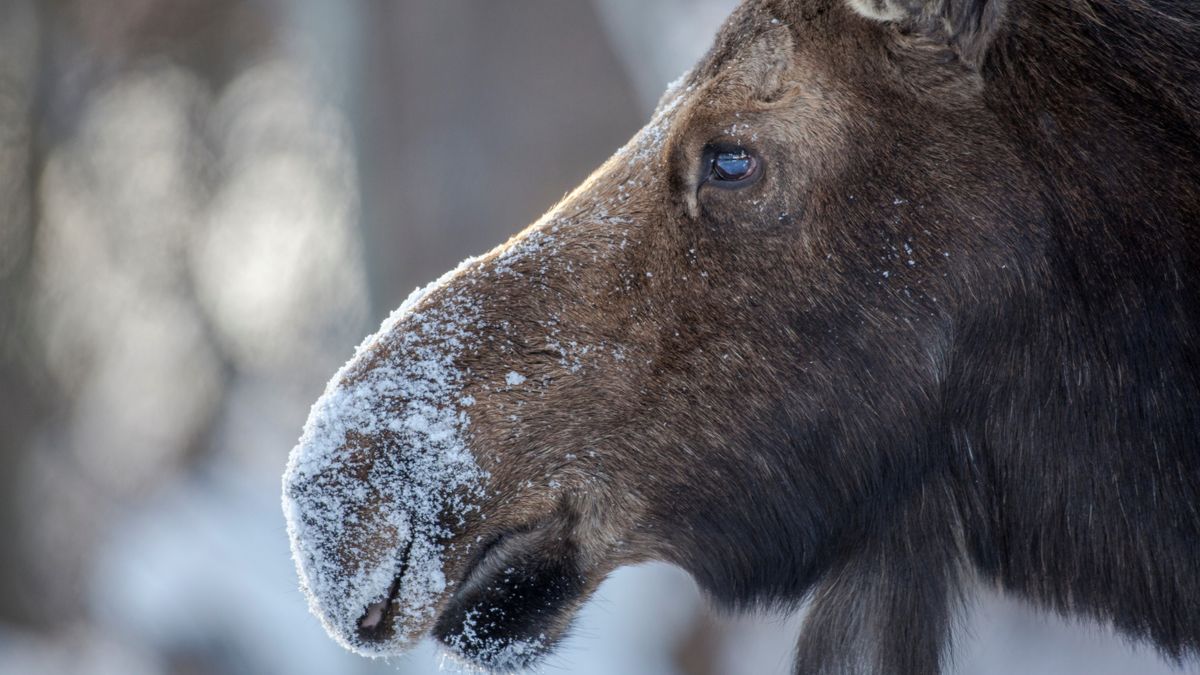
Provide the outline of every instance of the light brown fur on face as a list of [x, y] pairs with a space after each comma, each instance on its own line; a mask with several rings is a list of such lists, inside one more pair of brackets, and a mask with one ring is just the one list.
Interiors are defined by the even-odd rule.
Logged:
[[[1176, 430], [1200, 426], [1184, 392], [1200, 390], [1186, 347], [1196, 308], [1173, 284], [1197, 257], [1195, 235], [1177, 224], [1200, 212], [1195, 150], [1114, 113], [1130, 96], [1111, 94], [1102, 68], [1085, 47], [1021, 61], [1049, 42], [1037, 34], [1019, 49], [1015, 25], [1058, 31], [1067, 45], [1084, 45], [1095, 25], [1058, 2], [955, 0], [927, 3], [757, 0], [734, 12], [706, 58], [667, 92], [648, 126], [543, 218], [493, 252], [468, 262], [411, 300], [362, 346], [316, 406], [285, 477], [285, 501], [297, 563], [315, 611], [338, 639], [360, 652], [393, 653], [429, 631], [454, 651], [492, 670], [519, 668], [550, 650], [591, 592], [616, 566], [659, 559], [683, 566], [716, 601], [737, 606], [815, 602], [798, 651], [798, 672], [934, 672], [941, 662], [954, 607], [968, 578], [988, 578], [1054, 607], [1124, 620], [1128, 631], [1177, 650], [1196, 646], [1200, 637], [1168, 622], [1187, 611], [1163, 598], [1166, 618], [1138, 615], [1118, 601], [1133, 592], [1080, 586], [1058, 571], [1087, 568], [1103, 579], [1115, 569], [1109, 557], [1078, 558], [1114, 535], [1077, 520], [1099, 477], [1072, 460], [1086, 449], [1135, 482], [1144, 468], [1122, 464], [1144, 447], [1174, 447]], [[1178, 381], [1146, 387], [1153, 402], [1120, 421], [1126, 435], [1091, 430], [1072, 402], [1127, 401], [1130, 393], [1113, 388], [1132, 372], [1180, 372]], [[759, 171], [736, 185], [714, 178], [714, 159], [722, 153], [753, 156]], [[1155, 475], [1154, 489], [1196, 490], [1193, 459]], [[1164, 562], [1143, 574], [1179, 580], [1179, 550], [1156, 534]], [[1101, 241], [1114, 242], [1125, 256], [1092, 273]], [[1055, 475], [1072, 477], [1077, 491], [1026, 487]], [[1106, 152], [1120, 151], [1143, 164], [1127, 176]], [[1194, 133], [1193, 122], [1162, 115], [1177, 135]], [[1150, 203], [1151, 174], [1173, 189]], [[1125, 319], [1110, 323], [1097, 306], [1125, 308]], [[1138, 259], [1163, 260], [1164, 276], [1150, 275]], [[1030, 562], [1052, 548], [1061, 568]], [[1136, 212], [1158, 235], [1143, 239]], [[1158, 408], [1174, 411], [1168, 422], [1151, 420]], [[1011, 542], [1034, 541], [1035, 555]], [[851, 655], [839, 646], [871, 645]]]

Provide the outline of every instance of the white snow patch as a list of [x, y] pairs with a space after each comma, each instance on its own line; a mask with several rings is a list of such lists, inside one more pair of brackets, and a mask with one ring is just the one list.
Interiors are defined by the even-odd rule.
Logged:
[[[544, 634], [532, 640], [500, 640], [479, 635], [476, 629], [478, 624], [478, 609], [466, 612], [462, 633], [452, 638], [450, 645], [451, 649], [471, 653], [473, 658], [487, 664], [488, 669], [494, 672], [502, 673], [522, 671], [528, 663], [546, 650]], [[447, 657], [472, 670], [476, 670], [473, 665], [462, 661], [454, 651], [446, 651]]]
[[509, 386], [518, 386], [524, 383], [527, 378], [519, 373], [511, 370], [505, 377], [506, 384]]
[[628, 144], [618, 151], [618, 157], [631, 156], [635, 162], [640, 163], [657, 157], [664, 145], [676, 112], [694, 89], [694, 85], [684, 86], [685, 82], [691, 77], [690, 69], [670, 84], [650, 122], [631, 139]]

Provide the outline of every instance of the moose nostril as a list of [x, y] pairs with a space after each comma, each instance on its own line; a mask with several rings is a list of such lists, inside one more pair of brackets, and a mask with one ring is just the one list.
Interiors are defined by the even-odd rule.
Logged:
[[388, 600], [384, 600], [369, 605], [364, 615], [359, 621], [359, 627], [360, 633], [375, 633], [379, 627], [383, 622], [388, 604]]
[[365, 612], [358, 621], [357, 631], [360, 639], [367, 642], [373, 642], [385, 640], [391, 638], [392, 624], [392, 607], [395, 602], [399, 590], [400, 580], [399, 575], [393, 582], [386, 597], [367, 606]]
[[392, 611], [392, 605], [396, 603], [400, 588], [401, 581], [407, 572], [409, 559], [414, 541], [410, 540], [406, 545], [400, 557], [401, 561], [399, 572], [393, 581], [386, 596], [382, 599], [368, 605], [362, 617], [358, 621], [358, 634], [360, 639], [369, 642], [386, 640], [391, 637], [393, 620]]

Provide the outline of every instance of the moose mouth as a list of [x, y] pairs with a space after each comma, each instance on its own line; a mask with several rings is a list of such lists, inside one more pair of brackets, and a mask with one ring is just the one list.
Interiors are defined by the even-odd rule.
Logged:
[[[568, 623], [569, 610], [583, 594], [585, 585], [571, 549], [547, 550], [548, 528], [525, 528], [503, 532], [493, 537], [465, 564], [453, 593], [445, 600], [432, 629], [432, 635], [454, 654], [493, 671], [509, 671], [528, 667], [551, 648]], [[365, 643], [378, 645], [392, 638], [397, 631], [400, 587], [408, 567], [409, 549], [405, 547], [399, 572], [391, 584], [387, 597], [366, 607], [358, 623], [358, 637]]]
[[[389, 588], [388, 593], [384, 598], [367, 606], [364, 613], [357, 623], [359, 638], [365, 643], [381, 643], [391, 638], [394, 633], [398, 599], [402, 582], [408, 571], [413, 542], [411, 539], [405, 546], [399, 558], [400, 562], [399, 569]], [[467, 586], [476, 575], [476, 572], [487, 558], [504, 539], [506, 535], [502, 533], [494, 537], [474, 555], [463, 571], [461, 581], [456, 585], [461, 589]]]

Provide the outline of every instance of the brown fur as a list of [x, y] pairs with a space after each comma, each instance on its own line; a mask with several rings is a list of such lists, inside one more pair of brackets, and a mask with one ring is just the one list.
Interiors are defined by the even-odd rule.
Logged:
[[[1167, 0], [852, 0], [752, 0], [734, 13], [706, 58], [665, 97], [656, 122], [534, 226], [421, 301], [425, 308], [461, 292], [479, 300], [482, 341], [458, 360], [472, 405], [469, 445], [489, 477], [479, 511], [453, 527], [445, 576], [459, 580], [473, 567], [476, 584], [443, 596], [435, 624], [387, 629], [434, 633], [488, 666], [487, 655], [460, 639], [465, 611], [501, 607], [503, 616], [477, 629], [493, 640], [543, 635], [550, 646], [601, 579], [621, 564], [663, 559], [687, 569], [716, 600], [736, 606], [814, 604], [797, 652], [797, 673], [931, 673], [940, 671], [956, 604], [977, 578], [1053, 609], [1097, 617], [1178, 657], [1200, 649], [1200, 451], [1200, 235], [1200, 46], [1196, 8]], [[705, 148], [722, 143], [750, 148], [764, 161], [761, 181], [737, 191], [706, 183]], [[504, 385], [510, 370], [528, 378], [521, 386]], [[363, 368], [393, 355], [368, 351]]]

